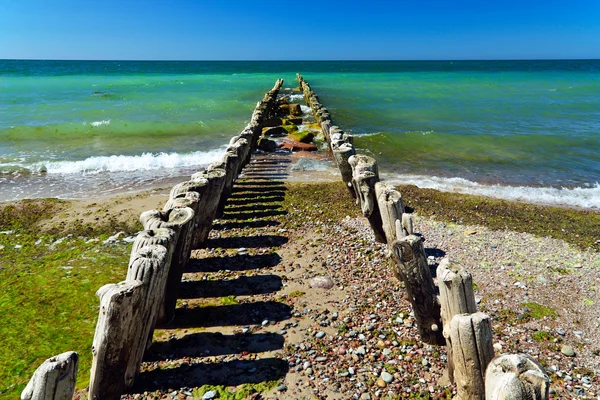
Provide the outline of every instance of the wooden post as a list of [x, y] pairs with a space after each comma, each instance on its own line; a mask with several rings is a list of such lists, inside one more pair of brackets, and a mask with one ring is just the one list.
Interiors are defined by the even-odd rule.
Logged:
[[357, 196], [357, 202], [361, 207], [362, 213], [368, 220], [374, 232], [376, 241], [382, 243], [386, 243], [385, 234], [383, 230], [380, 212], [375, 196], [375, 183], [379, 182], [378, 168], [376, 160], [371, 157], [357, 154], [349, 157], [348, 161], [352, 169], [352, 181], [355, 192]]
[[484, 376], [487, 366], [494, 357], [494, 351], [492, 343], [492, 331], [489, 317], [483, 313], [475, 313], [473, 314], [460, 314], [453, 317], [450, 323], [450, 335], [453, 347], [454, 374], [457, 390], [457, 400], [485, 400]]
[[448, 364], [448, 375], [451, 382], [454, 383], [454, 370], [452, 342], [450, 336], [450, 322], [455, 315], [462, 314], [469, 314], [477, 312], [477, 309], [472, 284], [472, 276], [462, 265], [456, 262], [451, 262], [448, 258], [444, 258], [440, 263], [436, 272], [440, 294], [441, 314], [443, 325], [443, 335], [446, 341], [447, 356]]
[[236, 177], [237, 179], [237, 174], [239, 159], [238, 155], [233, 152], [228, 151], [224, 153], [223, 159], [225, 166], [226, 175], [222, 192], [217, 209], [216, 217], [219, 217], [223, 215], [224, 210], [227, 200], [231, 194]]
[[137, 252], [132, 254], [128, 269], [126, 282], [141, 281], [146, 289], [145, 294], [145, 302], [143, 308], [142, 323], [140, 327], [139, 338], [139, 346], [133, 350], [127, 364], [127, 368], [126, 372], [127, 376], [136, 376], [139, 370], [144, 353], [149, 343], [151, 343], [155, 325], [156, 325], [161, 308], [164, 307], [166, 290], [170, 273], [170, 266], [168, 263], [168, 250], [164, 246], [156, 245], [151, 245], [140, 248]]
[[50, 358], [45, 361], [37, 368], [29, 382], [21, 394], [21, 400], [71, 400], [74, 393], [78, 369], [78, 353], [69, 351]]
[[526, 354], [507, 354], [494, 358], [487, 367], [485, 378], [485, 400], [545, 400], [549, 399], [550, 380], [542, 366], [534, 359]]
[[146, 344], [141, 338], [142, 327], [148, 323], [142, 319], [145, 313], [146, 295], [146, 288], [142, 281], [126, 281], [101, 287], [96, 293], [100, 300], [100, 311], [92, 346], [93, 359], [90, 375], [89, 400], [118, 400], [126, 387], [131, 386], [137, 373], [127, 372], [131, 356]]
[[399, 220], [401, 221], [404, 213], [404, 206], [401, 194], [393, 187], [384, 183], [378, 182], [375, 185], [375, 190], [376, 198], [382, 221], [382, 228], [385, 234], [386, 241], [389, 247], [395, 240], [402, 238], [403, 236], [398, 237], [396, 231], [396, 221]]
[[163, 325], [171, 321], [174, 315], [179, 287], [185, 266], [189, 260], [191, 249], [191, 236], [190, 231], [194, 214], [193, 209], [187, 208], [176, 208], [164, 212], [155, 210], [144, 212], [140, 218], [145, 229], [156, 227], [166, 228], [170, 228], [179, 233], [168, 274], [163, 306], [159, 309], [157, 323], [159, 325]]
[[[188, 207], [194, 210], [196, 216], [200, 211], [199, 206], [200, 194], [197, 192], [185, 192], [180, 194], [175, 198], [169, 198], [163, 208], [163, 212], [175, 208], [179, 208]], [[196, 221], [193, 222], [196, 224]]]
[[445, 343], [442, 333], [442, 324], [440, 316], [440, 306], [436, 298], [435, 288], [421, 239], [413, 234], [392, 243], [391, 249], [393, 257], [397, 267], [394, 272], [396, 277], [400, 279], [405, 283], [408, 299], [412, 306], [419, 331], [422, 341], [429, 344], [441, 345]]
[[192, 244], [192, 249], [197, 249], [204, 246], [211, 230], [213, 222], [216, 216], [219, 203], [225, 183], [226, 175], [226, 171], [221, 168], [216, 168], [211, 165], [207, 170], [192, 175], [192, 180], [199, 179], [206, 179], [208, 183], [206, 191], [204, 195], [200, 200], [199, 208], [199, 212], [196, 219], [197, 225], [194, 229]]
[[333, 148], [333, 155], [342, 176], [342, 180], [348, 189], [353, 198], [356, 198], [356, 194], [353, 187], [352, 182], [352, 167], [348, 161], [350, 157], [356, 155], [355, 149], [353, 145], [346, 143], [345, 143]]
[[133, 243], [129, 264], [130, 264], [136, 253], [138, 253], [141, 248], [152, 245], [159, 245], [165, 247], [167, 250], [167, 258], [170, 262], [173, 253], [177, 238], [177, 233], [173, 230], [169, 228], [159, 228], [151, 230], [145, 230], [138, 233]]

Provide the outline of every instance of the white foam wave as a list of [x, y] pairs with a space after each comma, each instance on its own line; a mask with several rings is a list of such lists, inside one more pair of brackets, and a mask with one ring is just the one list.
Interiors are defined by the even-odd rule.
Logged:
[[307, 106], [303, 105], [300, 105], [301, 109], [304, 114], [311, 114], [312, 112], [311, 108]]
[[305, 97], [301, 94], [291, 94], [289, 97], [290, 101], [300, 100], [304, 98]]
[[200, 151], [185, 154], [173, 153], [144, 153], [140, 155], [130, 156], [119, 155], [90, 157], [84, 160], [74, 161], [51, 161], [38, 163], [33, 166], [32, 170], [37, 171], [44, 171], [48, 174], [73, 174], [77, 173], [90, 174], [95, 174], [106, 172], [139, 171], [207, 165], [220, 159], [223, 154], [223, 149], [218, 149], [206, 152]]
[[479, 195], [511, 200], [550, 205], [564, 205], [585, 208], [600, 208], [600, 183], [597, 182], [589, 187], [563, 188], [541, 187], [486, 185], [460, 178], [443, 178], [435, 176], [407, 175], [389, 177], [388, 181], [398, 184], [412, 184], [422, 188], [430, 188], [448, 192], [455, 192]]
[[108, 125], [110, 124], [110, 119], [106, 120], [98, 121], [95, 121], [90, 123], [91, 126], [95, 126]]

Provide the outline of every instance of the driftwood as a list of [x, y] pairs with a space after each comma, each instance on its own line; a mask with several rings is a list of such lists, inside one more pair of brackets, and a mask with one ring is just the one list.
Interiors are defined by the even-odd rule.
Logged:
[[356, 194], [353, 187], [352, 182], [352, 167], [348, 161], [350, 157], [356, 154], [354, 146], [347, 143], [342, 144], [333, 148], [333, 155], [342, 176], [342, 180], [348, 189], [353, 198], [356, 198]]
[[486, 400], [545, 400], [549, 398], [549, 388], [550, 380], [544, 369], [538, 362], [528, 355], [524, 354], [508, 354], [494, 358], [487, 367], [485, 378], [485, 395]]
[[148, 227], [163, 228], [169, 228], [177, 232], [177, 241], [170, 264], [164, 298], [163, 306], [159, 309], [157, 323], [159, 326], [167, 323], [172, 319], [174, 314], [179, 287], [185, 266], [189, 259], [191, 251], [191, 231], [194, 214], [193, 209], [187, 208], [177, 208], [165, 211], [161, 211], [153, 210], [142, 213], [140, 219], [146, 230]]
[[146, 288], [142, 281], [126, 281], [101, 287], [96, 293], [100, 300], [100, 311], [92, 346], [93, 359], [90, 375], [89, 400], [118, 400], [125, 389], [133, 384], [137, 371], [128, 370], [131, 357], [145, 344], [141, 337], [141, 327], [148, 323], [143, 318], [145, 313], [146, 295]]
[[200, 178], [208, 180], [207, 188], [204, 196], [200, 199], [199, 206], [199, 211], [195, 219], [197, 224], [194, 229], [192, 243], [192, 249], [196, 249], [204, 246], [208, 237], [209, 233], [212, 228], [213, 221], [216, 216], [219, 203], [224, 187], [226, 175], [226, 171], [221, 168], [215, 168], [210, 165], [208, 170], [192, 175], [192, 180]]
[[78, 353], [69, 351], [50, 358], [45, 361], [37, 368], [29, 382], [21, 394], [21, 400], [71, 400], [74, 393], [78, 369]]
[[484, 378], [487, 366], [494, 357], [494, 351], [492, 341], [492, 331], [489, 317], [483, 313], [475, 313], [473, 314], [460, 314], [453, 317], [450, 323], [450, 336], [453, 348], [454, 376], [456, 384], [458, 400], [485, 400]]
[[378, 169], [376, 160], [371, 157], [356, 154], [350, 157], [348, 161], [352, 169], [352, 182], [354, 190], [357, 196], [357, 202], [361, 207], [362, 213], [368, 220], [374, 232], [376, 241], [382, 243], [386, 243], [385, 234], [383, 230], [380, 212], [375, 196], [375, 185], [379, 180]]
[[440, 294], [441, 315], [443, 324], [443, 335], [446, 340], [446, 344], [448, 365], [448, 375], [451, 382], [454, 383], [454, 365], [452, 356], [453, 350], [450, 335], [450, 322], [455, 315], [462, 314], [469, 314], [477, 312], [477, 309], [472, 284], [472, 275], [460, 264], [455, 262], [451, 262], [448, 258], [444, 258], [440, 263], [437, 269], [437, 275]]
[[440, 306], [437, 299], [431, 272], [426, 260], [425, 253], [421, 238], [411, 235], [392, 243], [391, 250], [396, 265], [395, 276], [405, 283], [408, 299], [412, 306], [419, 331], [422, 341], [429, 344], [441, 345], [445, 343], [442, 333], [442, 326], [440, 314]]
[[407, 235], [397, 236], [396, 227], [396, 221], [399, 220], [401, 221], [405, 210], [401, 194], [394, 187], [378, 181], [375, 185], [375, 190], [376, 198], [382, 221], [382, 228], [385, 234], [386, 242], [390, 245], [394, 241]]

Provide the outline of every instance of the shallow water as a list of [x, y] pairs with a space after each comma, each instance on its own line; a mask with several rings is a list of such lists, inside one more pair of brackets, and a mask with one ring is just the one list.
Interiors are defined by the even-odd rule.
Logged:
[[286, 87], [296, 86], [295, 73], [301, 72], [331, 112], [336, 123], [356, 136], [356, 147], [378, 159], [383, 173], [389, 179], [432, 187], [535, 201], [543, 196], [545, 202], [571, 203], [584, 207], [600, 207], [600, 83], [600, 61], [338, 62], [180, 62], [0, 61], [0, 170], [1, 200], [39, 196], [80, 197], [115, 190], [127, 190], [201, 168], [216, 159], [230, 138], [243, 128], [258, 100], [277, 78], [284, 78]]

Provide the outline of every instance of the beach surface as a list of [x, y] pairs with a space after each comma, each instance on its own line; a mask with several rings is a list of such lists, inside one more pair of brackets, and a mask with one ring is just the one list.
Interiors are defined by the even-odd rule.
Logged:
[[[386, 247], [376, 243], [368, 224], [340, 181], [328, 174], [296, 167], [301, 159], [279, 154], [283, 166], [272, 179], [254, 179], [251, 165], [238, 182], [223, 218], [215, 221], [207, 249], [196, 250], [184, 276], [175, 321], [155, 333], [155, 340], [129, 398], [201, 398], [212, 390], [223, 398], [237, 396], [255, 398], [373, 398], [422, 396], [449, 398], [454, 388], [443, 377], [446, 364], [444, 348], [421, 343], [403, 285], [393, 277]], [[600, 283], [600, 254], [592, 249], [546, 236], [463, 223], [470, 213], [461, 214], [449, 204], [450, 218], [430, 207], [428, 192], [412, 187], [413, 197], [405, 195], [405, 203], [414, 210], [415, 231], [423, 236], [432, 271], [444, 256], [461, 263], [472, 273], [479, 309], [492, 317], [496, 353], [527, 353], [546, 366], [555, 398], [598, 396], [600, 369], [597, 288]], [[60, 203], [58, 211], [35, 223], [50, 253], [77, 245], [77, 239], [89, 244], [91, 252], [116, 253], [114, 263], [88, 261], [85, 269], [74, 260], [58, 281], [93, 280], [97, 269], [112, 272], [72, 297], [82, 305], [97, 303], [93, 294], [100, 285], [124, 279], [132, 237], [139, 212], [162, 206], [168, 195], [168, 188], [139, 193]], [[77, 350], [82, 354], [78, 398], [85, 398], [89, 351], [97, 311], [90, 309], [78, 317], [90, 319], [81, 330], [69, 329], [51, 337], [31, 326], [34, 342], [54, 341], [51, 350]], [[3, 233], [1, 256], [7, 261], [26, 248], [14, 248], [19, 234]], [[30, 312], [52, 325], [53, 311], [31, 297]], [[329, 277], [334, 284], [330, 289], [310, 287], [313, 277]], [[23, 347], [27, 359], [41, 360], [51, 355]], [[454, 194], [463, 205], [475, 201], [485, 207], [486, 199]], [[24, 273], [3, 265], [1, 279]], [[3, 343], [18, 350], [23, 342]], [[14, 383], [5, 376], [1, 388]], [[27, 380], [27, 374], [21, 374], [19, 388]], [[77, 341], [66, 340], [71, 335], [81, 335]], [[37, 274], [54, 267], [44, 266]]]

